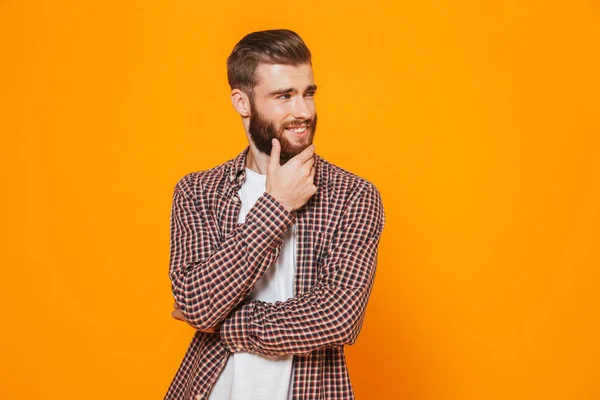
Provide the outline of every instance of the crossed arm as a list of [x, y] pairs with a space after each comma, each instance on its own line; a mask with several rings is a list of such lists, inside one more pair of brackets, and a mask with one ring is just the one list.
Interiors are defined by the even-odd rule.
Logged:
[[222, 241], [218, 249], [211, 250], [204, 217], [193, 202], [189, 188], [183, 179], [176, 188], [172, 212], [170, 276], [177, 310], [186, 322], [197, 329], [211, 332], [220, 324], [218, 333], [229, 351], [247, 351], [264, 355], [306, 354], [323, 347], [340, 346], [354, 343], [360, 331], [375, 274], [378, 244], [385, 220], [381, 197], [373, 184], [367, 183], [357, 190], [342, 216], [328, 253], [321, 262], [320, 273], [317, 283], [312, 289], [297, 297], [281, 302], [270, 303], [257, 300], [243, 302], [261, 276], [277, 259], [286, 229], [294, 223], [294, 216], [267, 194], [263, 194], [249, 212], [244, 222]]
[[175, 187], [171, 217], [171, 242], [169, 275], [176, 307], [187, 322], [198, 330], [215, 329], [227, 316], [250, 292], [260, 277], [276, 260], [280, 251], [285, 231], [295, 222], [295, 217], [266, 192], [260, 197], [246, 215], [245, 222], [238, 225], [215, 247], [218, 240], [211, 236], [212, 232], [208, 228], [207, 221], [212, 221], [199, 202], [204, 198], [200, 185], [194, 183], [194, 179], [198, 179], [197, 175], [191, 173], [180, 180]]

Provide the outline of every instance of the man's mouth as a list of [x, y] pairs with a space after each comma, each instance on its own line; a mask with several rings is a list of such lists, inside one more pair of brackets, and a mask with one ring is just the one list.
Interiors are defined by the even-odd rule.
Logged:
[[295, 133], [296, 134], [300, 135], [304, 133], [308, 130], [308, 126], [305, 124], [302, 125], [290, 126], [289, 126], [285, 128], [285, 129]]

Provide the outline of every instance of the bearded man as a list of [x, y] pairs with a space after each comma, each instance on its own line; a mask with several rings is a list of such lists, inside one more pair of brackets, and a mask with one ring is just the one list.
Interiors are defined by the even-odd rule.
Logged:
[[270, 30], [249, 33], [236, 44], [227, 61], [232, 104], [241, 117], [249, 145], [236, 157], [213, 168], [185, 175], [175, 186], [171, 218], [170, 280], [175, 303], [172, 316], [195, 328], [194, 337], [166, 394], [165, 399], [252, 400], [353, 399], [354, 395], [345, 360], [344, 347], [355, 342], [360, 331], [375, 275], [378, 247], [385, 220], [380, 193], [372, 183], [327, 161], [315, 153], [314, 139], [317, 123], [315, 96], [317, 89], [313, 75], [311, 53], [299, 35], [289, 30]]

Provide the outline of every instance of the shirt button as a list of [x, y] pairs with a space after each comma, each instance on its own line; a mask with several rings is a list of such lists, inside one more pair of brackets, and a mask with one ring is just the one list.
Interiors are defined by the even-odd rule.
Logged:
[[196, 395], [195, 399], [196, 397], [196, 400], [201, 400], [201, 395]]
[[232, 201], [236, 203], [239, 201], [239, 198], [235, 196], [233, 198], [232, 196]]
[[243, 350], [243, 346], [241, 344], [237, 344], [236, 347], [238, 351], [242, 351]]

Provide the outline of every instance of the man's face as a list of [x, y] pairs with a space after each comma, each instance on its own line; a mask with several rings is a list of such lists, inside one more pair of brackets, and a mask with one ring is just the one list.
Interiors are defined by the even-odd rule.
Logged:
[[281, 142], [281, 163], [284, 163], [301, 152], [312, 143], [316, 129], [317, 117], [314, 99], [316, 89], [311, 64], [304, 64], [297, 66], [264, 64], [260, 64], [256, 71], [258, 82], [254, 89], [254, 100], [250, 103], [251, 111], [249, 123], [249, 131], [251, 139], [260, 152], [270, 155], [272, 147], [271, 140], [276, 137]]

